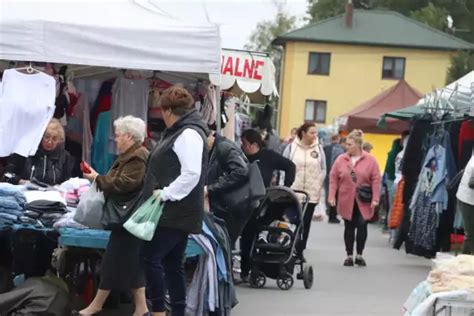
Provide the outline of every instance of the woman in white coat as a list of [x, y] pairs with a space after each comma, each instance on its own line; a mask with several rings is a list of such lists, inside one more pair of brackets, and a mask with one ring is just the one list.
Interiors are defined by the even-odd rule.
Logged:
[[[297, 129], [297, 138], [285, 150], [283, 155], [291, 160], [296, 166], [296, 175], [295, 180], [291, 188], [295, 190], [299, 190], [306, 191], [309, 195], [309, 203], [303, 218], [303, 239], [301, 243], [297, 248], [301, 253], [306, 247], [310, 231], [311, 223], [315, 210], [320, 200], [322, 190], [326, 173], [326, 160], [324, 151], [318, 140], [318, 132], [314, 123], [305, 123]], [[316, 216], [317, 219], [322, 220], [325, 214], [321, 213]]]

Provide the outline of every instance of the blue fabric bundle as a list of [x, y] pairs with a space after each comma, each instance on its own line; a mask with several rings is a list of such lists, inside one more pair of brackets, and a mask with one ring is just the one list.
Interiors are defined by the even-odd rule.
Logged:
[[6, 183], [0, 183], [0, 223], [7, 224], [13, 224], [18, 222], [18, 217], [23, 215], [24, 210], [26, 202], [26, 198], [21, 191], [20, 187]]

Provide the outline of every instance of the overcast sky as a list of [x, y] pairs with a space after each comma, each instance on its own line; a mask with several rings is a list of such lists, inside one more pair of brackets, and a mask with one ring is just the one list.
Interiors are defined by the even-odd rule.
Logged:
[[[273, 20], [276, 14], [276, 9], [271, 0], [186, 0], [190, 5], [201, 6], [203, 1], [205, 5], [211, 21], [220, 25], [222, 40], [222, 47], [229, 48], [242, 49], [247, 42], [252, 32], [255, 28], [258, 22], [266, 20]], [[301, 19], [305, 16], [307, 4], [306, 0], [286, 0], [286, 10]]]

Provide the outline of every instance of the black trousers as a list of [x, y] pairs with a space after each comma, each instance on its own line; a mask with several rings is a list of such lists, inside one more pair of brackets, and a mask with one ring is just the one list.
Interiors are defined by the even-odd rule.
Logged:
[[185, 253], [188, 234], [182, 231], [174, 229], [161, 227], [157, 227], [154, 237], [150, 242], [145, 243], [142, 252], [147, 282], [146, 295], [147, 299], [151, 301], [152, 305], [152, 312], [165, 312], [165, 294], [167, 289], [170, 297], [171, 316], [184, 316], [186, 304], [186, 289], [184, 267]]
[[241, 276], [248, 276], [251, 268], [251, 263], [250, 254], [252, 243], [257, 231], [257, 220], [253, 216], [247, 223], [244, 229], [243, 229], [240, 241], [241, 268]]
[[358, 206], [356, 201], [353, 209], [352, 221], [344, 220], [345, 224], [344, 238], [346, 249], [348, 257], [353, 255], [355, 240], [357, 244], [357, 254], [362, 255], [364, 250], [368, 234], [367, 223], [361, 214]]
[[301, 252], [306, 249], [307, 245], [308, 237], [309, 239], [310, 230], [315, 209], [317, 205], [317, 204], [313, 203], [309, 203], [304, 214], [303, 215], [303, 234], [302, 239], [300, 244], [298, 245], [297, 250]]

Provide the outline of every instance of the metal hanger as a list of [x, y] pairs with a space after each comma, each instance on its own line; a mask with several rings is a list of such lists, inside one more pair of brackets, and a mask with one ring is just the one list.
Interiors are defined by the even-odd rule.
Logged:
[[40, 73], [47, 74], [33, 67], [33, 66], [31, 62], [29, 62], [29, 66], [16, 68], [14, 69], [18, 71], [24, 70], [29, 74]]

